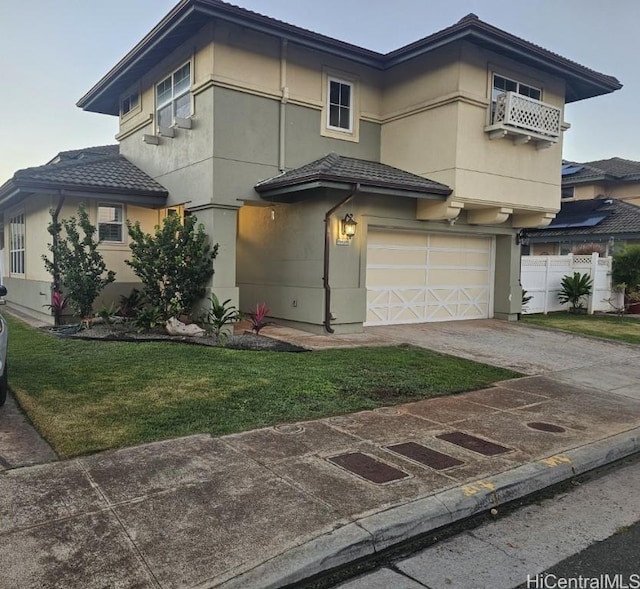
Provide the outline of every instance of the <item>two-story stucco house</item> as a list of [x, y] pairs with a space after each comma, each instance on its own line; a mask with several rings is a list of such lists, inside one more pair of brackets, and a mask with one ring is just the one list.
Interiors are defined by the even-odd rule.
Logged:
[[[385, 55], [333, 39], [215, 0], [183, 0], [77, 103], [84, 110], [119, 117], [119, 155], [167, 191], [156, 215], [161, 218], [168, 208], [195, 214], [220, 248], [211, 287], [221, 299], [232, 298], [244, 311], [263, 301], [277, 320], [312, 331], [355, 332], [368, 325], [496, 317], [512, 320], [521, 311], [518, 229], [547, 225], [559, 208], [564, 104], [619, 90], [620, 82], [493, 27], [471, 14], [446, 29]], [[139, 202], [97, 196], [95, 212], [120, 218], [137, 217]], [[30, 214], [44, 214], [51, 204], [32, 211], [26, 198], [10, 201], [0, 192], [7, 228], [24, 207], [28, 235]], [[23, 268], [23, 275], [11, 273], [11, 290], [30, 274]], [[109, 247], [126, 247], [126, 235], [115, 234], [121, 241]], [[7, 229], [7, 255], [13, 255]]]

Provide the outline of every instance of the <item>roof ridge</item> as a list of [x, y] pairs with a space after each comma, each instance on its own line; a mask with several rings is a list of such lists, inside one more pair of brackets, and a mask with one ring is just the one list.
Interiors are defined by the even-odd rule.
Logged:
[[43, 165], [17, 170], [14, 174], [14, 178], [18, 177], [24, 174], [43, 172], [45, 171], [54, 172], [74, 167], [80, 167], [110, 160], [123, 159], [131, 163], [126, 157], [120, 154], [110, 154], [87, 159], [80, 159], [66, 160], [55, 163], [48, 163]]

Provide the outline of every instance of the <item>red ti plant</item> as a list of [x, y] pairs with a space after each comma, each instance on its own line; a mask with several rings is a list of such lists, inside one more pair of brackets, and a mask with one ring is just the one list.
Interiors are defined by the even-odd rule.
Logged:
[[260, 330], [271, 323], [266, 318], [269, 312], [269, 309], [266, 305], [266, 303], [256, 304], [256, 310], [249, 314], [249, 320], [251, 324], [251, 330], [257, 335], [259, 334]]
[[45, 305], [44, 306], [49, 308], [53, 312], [54, 316], [55, 325], [59, 326], [61, 323], [62, 314], [67, 305], [67, 300], [60, 291], [54, 290], [52, 293], [51, 304]]

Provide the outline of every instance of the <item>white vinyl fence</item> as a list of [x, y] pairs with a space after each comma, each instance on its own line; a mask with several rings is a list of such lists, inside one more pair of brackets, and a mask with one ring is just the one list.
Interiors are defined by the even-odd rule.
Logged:
[[566, 310], [569, 304], [561, 305], [558, 301], [558, 294], [561, 289], [561, 282], [564, 276], [571, 275], [575, 272], [582, 274], [588, 273], [593, 280], [593, 289], [591, 295], [586, 302], [589, 314], [595, 311], [612, 311], [613, 307], [607, 300], [617, 296], [611, 291], [611, 275], [612, 257], [601, 257], [596, 253], [589, 255], [541, 256], [521, 256], [521, 282], [523, 289], [527, 291], [527, 295], [533, 297], [526, 305], [522, 313], [529, 314]]

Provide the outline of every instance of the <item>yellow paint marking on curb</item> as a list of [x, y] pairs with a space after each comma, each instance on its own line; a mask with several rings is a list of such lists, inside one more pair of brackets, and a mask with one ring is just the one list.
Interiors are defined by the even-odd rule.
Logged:
[[573, 464], [570, 458], [566, 456], [561, 455], [557, 455], [541, 460], [542, 463], [550, 467], [556, 467], [562, 464]]
[[495, 492], [495, 486], [493, 483], [484, 481], [478, 481], [478, 482], [462, 486], [461, 488], [465, 496], [469, 497], [474, 495], [484, 490]]

